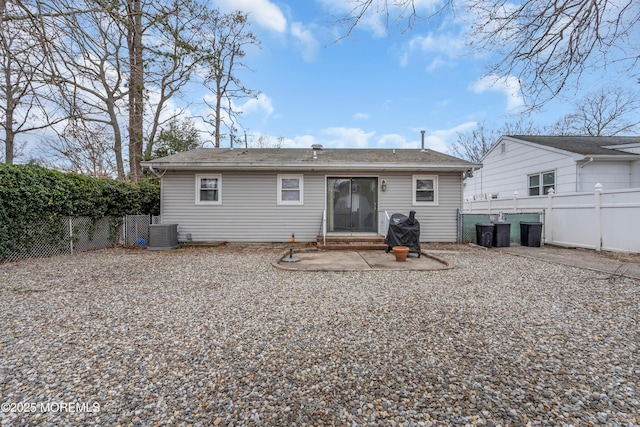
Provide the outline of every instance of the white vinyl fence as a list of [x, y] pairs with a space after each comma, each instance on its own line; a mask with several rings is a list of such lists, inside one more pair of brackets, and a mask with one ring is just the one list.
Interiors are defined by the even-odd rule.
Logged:
[[520, 198], [515, 193], [513, 198], [464, 201], [464, 213], [479, 213], [498, 214], [502, 212], [544, 212], [544, 229], [543, 234], [545, 243], [571, 247], [577, 247], [608, 251], [640, 253], [640, 188], [605, 191], [599, 183], [591, 193], [554, 194], [552, 189], [549, 195]]

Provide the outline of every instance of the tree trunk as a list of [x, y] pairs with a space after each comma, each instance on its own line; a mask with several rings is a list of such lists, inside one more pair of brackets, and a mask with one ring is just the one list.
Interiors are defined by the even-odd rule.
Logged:
[[[5, 164], [13, 164], [14, 158], [14, 144], [13, 119], [13, 108], [7, 108], [5, 120]], [[10, 103], [13, 101], [9, 100], [8, 102]]]
[[128, 35], [130, 68], [129, 97], [129, 147], [130, 179], [135, 182], [139, 181], [142, 174], [140, 162], [142, 158], [143, 138], [143, 127], [144, 85], [142, 45], [142, 25], [141, 0], [129, 0], [129, 22]]
[[216, 95], [215, 118], [215, 147], [220, 149], [220, 142], [221, 120], [221, 107], [222, 95], [221, 78], [218, 77], [216, 80]]

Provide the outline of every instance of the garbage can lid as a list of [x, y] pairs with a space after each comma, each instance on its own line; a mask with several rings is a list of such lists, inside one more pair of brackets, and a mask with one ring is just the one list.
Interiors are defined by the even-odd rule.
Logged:
[[520, 224], [531, 225], [542, 225], [542, 222], [529, 222], [521, 221]]
[[490, 227], [494, 227], [496, 225], [492, 223], [477, 223], [476, 226]]

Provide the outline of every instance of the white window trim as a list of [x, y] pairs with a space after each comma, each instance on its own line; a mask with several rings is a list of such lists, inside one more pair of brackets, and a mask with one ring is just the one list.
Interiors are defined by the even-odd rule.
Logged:
[[[415, 206], [434, 206], [438, 205], [438, 175], [412, 175], [412, 204]], [[434, 181], [434, 202], [416, 201], [417, 183], [418, 179], [429, 179]]]
[[[557, 177], [556, 170], [548, 170], [542, 172], [536, 173], [532, 173], [527, 175], [527, 196], [530, 197], [546, 196], [547, 194], [544, 193], [544, 189], [545, 185], [543, 183], [544, 180], [543, 177], [546, 174], [553, 174], [554, 179], [554, 183], [552, 187], [556, 193], [557, 181]], [[537, 186], [540, 194], [537, 196], [531, 196], [530, 193], [532, 188], [535, 188], [530, 186], [530, 177], [537, 176], [539, 177], [539, 185]]]
[[[196, 174], [195, 185], [195, 205], [222, 205], [222, 178], [221, 174]], [[214, 179], [218, 180], [218, 201], [200, 201], [200, 194], [201, 186], [200, 188], [201, 179], [205, 179], [207, 178]]]
[[[303, 192], [304, 188], [304, 183], [303, 174], [277, 174], [277, 205], [304, 205], [304, 196]], [[299, 179], [299, 184], [300, 200], [296, 201], [284, 200], [282, 198], [282, 181], [285, 179]]]

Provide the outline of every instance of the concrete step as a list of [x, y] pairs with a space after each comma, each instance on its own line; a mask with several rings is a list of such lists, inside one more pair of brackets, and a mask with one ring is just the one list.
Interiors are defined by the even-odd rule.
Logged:
[[384, 242], [384, 237], [378, 236], [327, 236], [325, 241], [322, 236], [318, 236], [316, 245], [319, 250], [384, 250], [388, 247]]

